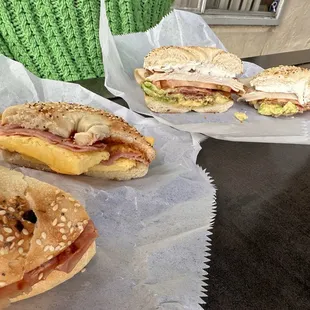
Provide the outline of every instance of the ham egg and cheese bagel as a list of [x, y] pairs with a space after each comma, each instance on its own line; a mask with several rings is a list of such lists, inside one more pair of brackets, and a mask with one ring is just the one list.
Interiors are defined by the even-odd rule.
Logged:
[[44, 292], [71, 278], [85, 267], [96, 253], [95, 240], [98, 235], [93, 223], [84, 208], [69, 194], [53, 186], [23, 175], [24, 174], [0, 166], [0, 310], [12, 302], [28, 298]]
[[209, 47], [177, 47], [171, 46], [154, 49], [146, 56], [144, 62], [144, 69], [135, 69], [135, 76], [136, 80], [141, 86], [145, 94], [145, 98], [146, 104], [151, 111], [165, 113], [182, 113], [190, 111], [203, 112], [218, 113], [227, 111], [233, 104], [231, 97], [231, 93], [244, 93], [243, 84], [236, 80], [236, 76], [243, 72], [243, 65], [240, 59], [236, 56], [220, 49]]
[[110, 179], [127, 180], [144, 176], [147, 172], [150, 163], [155, 157], [155, 151], [152, 146], [154, 142], [152, 138], [143, 137], [137, 130], [118, 117], [104, 111], [81, 105], [65, 103], [49, 103], [28, 103], [9, 107], [2, 113], [2, 122], [0, 128], [0, 147], [3, 151], [3, 158], [10, 163], [36, 169], [51, 171], [63, 174], [76, 175], [84, 174], [92, 176]]
[[239, 99], [246, 101], [257, 109], [259, 114], [276, 117], [281, 116], [288, 116], [310, 110], [310, 70], [305, 68], [290, 66], [278, 66], [263, 71], [250, 80], [250, 87], [244, 95]]

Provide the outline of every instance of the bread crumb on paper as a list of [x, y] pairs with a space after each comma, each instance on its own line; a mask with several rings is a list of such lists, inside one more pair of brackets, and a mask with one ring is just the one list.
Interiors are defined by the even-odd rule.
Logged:
[[242, 124], [243, 122], [244, 121], [248, 119], [248, 117], [245, 113], [241, 112], [235, 112], [234, 115], [236, 119], [238, 119]]
[[84, 273], [86, 270], [86, 268], [83, 268], [81, 271], [81, 273]]

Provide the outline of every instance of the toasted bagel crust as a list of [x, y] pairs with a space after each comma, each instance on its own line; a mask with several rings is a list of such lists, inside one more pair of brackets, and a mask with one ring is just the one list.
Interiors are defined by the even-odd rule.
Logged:
[[52, 271], [44, 281], [37, 282], [33, 287], [30, 293], [26, 294], [22, 294], [17, 297], [10, 300], [12, 303], [32, 297], [36, 296], [49, 290], [68, 280], [74, 276], [78, 273], [83, 270], [83, 269], [90, 261], [96, 253], [96, 246], [94, 242], [80, 260], [74, 268], [70, 273], [66, 273], [56, 270]]
[[[23, 279], [24, 274], [38, 267], [59, 254], [79, 237], [88, 223], [89, 217], [84, 208], [69, 194], [51, 185], [26, 176], [19, 172], [5, 168], [0, 166], [0, 201], [1, 207], [0, 224], [0, 252], [1, 250], [0, 260], [1, 272], [5, 275], [1, 277], [1, 287], [5, 286]], [[35, 216], [34, 220], [33, 212]]]

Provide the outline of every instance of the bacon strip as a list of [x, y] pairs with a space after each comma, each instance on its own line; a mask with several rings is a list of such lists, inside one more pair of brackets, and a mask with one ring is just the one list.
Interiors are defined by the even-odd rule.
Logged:
[[42, 272], [43, 276], [41, 280], [46, 279], [49, 274], [54, 270], [58, 270], [62, 271], [66, 273], [70, 273], [74, 268], [93, 242], [98, 236], [97, 231], [91, 219], [89, 221], [84, 230], [71, 246], [57, 256], [48, 261], [35, 269], [25, 274], [22, 280], [11, 284], [0, 289], [0, 299], [11, 298], [15, 297], [25, 292], [30, 292], [32, 286], [39, 282], [39, 276]]
[[96, 143], [91, 146], [83, 146], [75, 144], [73, 139], [66, 139], [46, 131], [31, 129], [22, 128], [4, 125], [5, 126], [0, 126], [0, 135], [9, 136], [23, 136], [40, 138], [45, 140], [52, 144], [57, 145], [60, 147], [76, 152], [85, 152], [103, 150], [106, 148], [106, 144], [101, 142]]

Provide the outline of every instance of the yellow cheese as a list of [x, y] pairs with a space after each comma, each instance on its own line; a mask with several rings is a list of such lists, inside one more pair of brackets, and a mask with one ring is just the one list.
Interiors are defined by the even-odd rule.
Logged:
[[0, 148], [7, 150], [11, 152], [16, 152], [33, 158], [49, 166], [52, 170], [62, 174], [79, 175], [89, 170], [89, 168], [96, 166], [103, 160], [108, 160], [110, 155], [105, 151], [83, 152], [74, 152], [49, 143], [41, 139], [33, 137], [11, 136], [10, 137], [4, 136], [0, 136]]
[[186, 98], [182, 95], [178, 95], [180, 96], [178, 103], [176, 104], [179, 105], [187, 107], [201, 107], [213, 105], [217, 105], [224, 104], [231, 100], [231, 99], [225, 96], [220, 93], [215, 92], [213, 95], [206, 96], [201, 99], [184, 99]]
[[155, 140], [153, 137], [147, 137], [146, 135], [145, 140], [152, 146], [154, 146]]
[[131, 159], [119, 158], [111, 165], [106, 165], [100, 164], [93, 167], [89, 169], [89, 172], [108, 172], [123, 171], [127, 171], [135, 167], [137, 163], [136, 161]]

